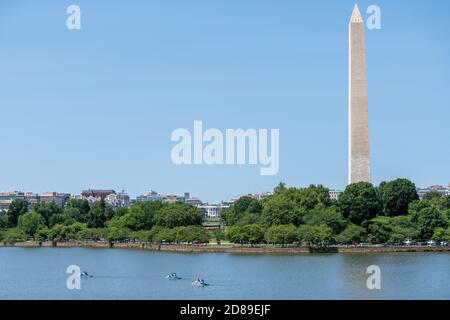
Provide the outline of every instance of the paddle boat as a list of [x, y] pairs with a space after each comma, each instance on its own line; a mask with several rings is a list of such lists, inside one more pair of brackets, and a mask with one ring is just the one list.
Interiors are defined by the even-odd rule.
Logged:
[[179, 280], [183, 278], [179, 277], [176, 273], [172, 273], [168, 275], [167, 274], [166, 279], [171, 280]]
[[80, 274], [81, 278], [93, 278], [94, 276], [89, 274], [85, 271], [84, 271]]
[[194, 286], [200, 287], [204, 287], [209, 285], [210, 284], [202, 279], [200, 279], [202, 280], [198, 279], [192, 282], [193, 287]]

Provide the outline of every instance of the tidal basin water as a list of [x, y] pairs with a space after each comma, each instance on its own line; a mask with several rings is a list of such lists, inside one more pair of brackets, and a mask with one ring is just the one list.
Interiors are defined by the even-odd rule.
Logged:
[[[22, 248], [6, 247], [0, 249], [0, 299], [200, 299], [387, 299], [450, 299], [450, 253], [403, 253], [304, 255], [250, 255], [219, 253], [170, 253], [123, 249], [49, 248]], [[76, 265], [96, 276], [90, 279], [81, 279], [81, 290], [69, 290], [66, 286], [68, 265]], [[369, 265], [378, 265], [381, 269], [381, 290], [368, 290], [366, 284], [367, 277], [366, 270]], [[193, 287], [190, 282], [197, 277], [202, 277], [212, 285], [206, 287]], [[184, 279], [176, 281], [165, 280], [164, 275], [175, 272]]]

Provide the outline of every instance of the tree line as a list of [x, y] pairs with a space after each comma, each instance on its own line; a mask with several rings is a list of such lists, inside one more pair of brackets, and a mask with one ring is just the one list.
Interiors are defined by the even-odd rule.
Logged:
[[206, 231], [201, 227], [202, 215], [196, 208], [180, 202], [170, 204], [159, 201], [150, 201], [138, 202], [127, 208], [113, 208], [102, 199], [91, 204], [87, 200], [77, 199], [70, 199], [63, 209], [53, 202], [39, 203], [32, 206], [30, 211], [29, 205], [25, 199], [14, 199], [6, 212], [0, 214], [0, 240], [6, 242], [16, 242], [30, 239], [43, 241], [48, 240], [58, 241], [65, 240], [107, 240], [111, 241], [132, 240], [151, 242], [192, 242], [196, 240], [207, 241]]
[[367, 181], [349, 185], [336, 201], [330, 199], [328, 189], [320, 185], [312, 185], [306, 188], [289, 188], [281, 182], [275, 189], [273, 196], [258, 201], [249, 197], [242, 197], [221, 216], [228, 225], [227, 235], [231, 241], [236, 243], [253, 244], [261, 243], [286, 244], [298, 243], [323, 246], [331, 244], [352, 244], [362, 242], [374, 244], [401, 244], [406, 240], [448, 242], [450, 238], [450, 196], [442, 196], [436, 192], [431, 192], [420, 200], [417, 193], [415, 184], [405, 178], [381, 183], [377, 188]]
[[28, 240], [79, 240], [138, 241], [158, 243], [188, 243], [207, 242], [213, 239], [218, 243], [224, 240], [237, 244], [255, 245], [264, 243], [268, 244], [285, 245], [289, 244], [323, 246], [337, 244], [352, 244], [362, 242], [377, 244], [399, 244], [408, 239], [420, 241], [434, 240], [438, 242], [450, 240], [450, 196], [442, 196], [437, 193], [429, 193], [420, 201], [414, 183], [406, 179], [398, 179], [393, 181], [381, 183], [378, 187], [364, 182], [349, 185], [341, 195], [338, 201], [330, 200], [328, 189], [320, 185], [314, 185], [304, 188], [288, 187], [282, 183], [275, 187], [273, 195], [263, 200], [258, 200], [245, 196], [240, 198], [228, 209], [224, 211], [221, 217], [226, 226], [225, 230], [207, 231], [202, 227], [203, 215], [198, 209], [180, 202], [170, 204], [159, 201], [146, 201], [134, 203], [128, 208], [113, 208], [102, 200], [90, 204], [87, 200], [70, 199], [63, 209], [52, 202], [35, 204], [30, 208], [27, 201], [19, 199], [13, 201], [6, 212], [0, 213], [0, 241], [9, 242]]

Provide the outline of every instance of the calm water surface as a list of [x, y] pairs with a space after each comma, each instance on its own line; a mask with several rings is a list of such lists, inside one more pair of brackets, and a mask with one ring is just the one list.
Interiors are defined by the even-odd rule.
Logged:
[[[248, 255], [216, 253], [168, 253], [121, 249], [49, 248], [0, 248], [0, 299], [450, 299], [450, 253], [347, 254], [313, 255]], [[79, 265], [81, 269], [96, 275], [95, 279], [82, 279], [81, 290], [67, 290], [65, 269], [70, 265]], [[372, 292], [366, 288], [366, 268], [370, 265], [379, 265], [382, 271], [382, 290]], [[198, 276], [203, 277], [212, 284], [208, 287], [191, 287], [191, 281]], [[168, 281], [163, 277], [172, 271], [184, 278], [178, 281]]]

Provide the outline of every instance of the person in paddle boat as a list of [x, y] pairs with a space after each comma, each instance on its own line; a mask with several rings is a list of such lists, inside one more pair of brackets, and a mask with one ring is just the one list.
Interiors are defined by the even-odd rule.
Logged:
[[195, 280], [192, 284], [192, 285], [197, 286], [206, 286], [210, 285], [202, 278], [200, 279], [198, 276], [197, 280]]
[[177, 276], [177, 274], [173, 272], [174, 273], [171, 273], [167, 276], [165, 276], [169, 279], [181, 279], [181, 278]]

